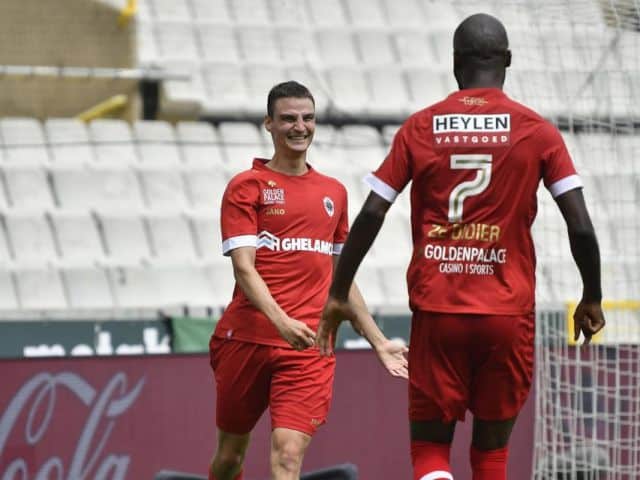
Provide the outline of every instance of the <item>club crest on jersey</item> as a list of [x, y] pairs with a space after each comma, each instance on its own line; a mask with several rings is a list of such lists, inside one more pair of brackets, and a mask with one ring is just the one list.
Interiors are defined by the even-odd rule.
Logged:
[[510, 114], [469, 114], [458, 113], [454, 114], [433, 115], [433, 126], [434, 147], [443, 148], [460, 146], [467, 147], [481, 146], [486, 147], [500, 147], [510, 144]]
[[329, 197], [324, 197], [323, 199], [323, 203], [325, 210], [329, 216], [329, 217], [333, 217], [335, 209], [334, 204], [331, 198]]
[[283, 188], [276, 188], [276, 182], [272, 180], [268, 180], [267, 184], [270, 188], [263, 189], [263, 205], [281, 204], [285, 204], [285, 196]]

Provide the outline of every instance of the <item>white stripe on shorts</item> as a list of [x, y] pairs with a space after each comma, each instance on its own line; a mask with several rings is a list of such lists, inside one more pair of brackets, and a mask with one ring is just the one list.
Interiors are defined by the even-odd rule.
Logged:
[[453, 476], [449, 472], [443, 471], [434, 471], [427, 474], [420, 478], [420, 480], [444, 480], [442, 479], [450, 480], [454, 480]]

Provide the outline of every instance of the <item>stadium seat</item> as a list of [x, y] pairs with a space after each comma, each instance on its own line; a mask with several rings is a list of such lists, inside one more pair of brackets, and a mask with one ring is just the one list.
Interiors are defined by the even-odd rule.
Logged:
[[190, 166], [220, 166], [224, 164], [224, 160], [220, 144], [221, 142], [217, 130], [211, 124], [204, 122], [179, 122], [176, 127], [176, 135], [182, 151], [182, 156], [185, 163]]
[[347, 28], [327, 28], [316, 31], [315, 41], [318, 46], [320, 57], [324, 65], [329, 67], [354, 65], [360, 62], [353, 36], [352, 30]]
[[93, 266], [64, 266], [61, 270], [62, 277], [67, 288], [69, 305], [71, 308], [80, 309], [111, 309], [115, 307], [114, 299], [106, 272], [106, 270]]
[[0, 266], [3, 269], [10, 265], [12, 262], [12, 256], [10, 246], [7, 235], [8, 234], [3, 211], [0, 215]]
[[105, 256], [100, 237], [95, 220], [88, 211], [61, 211], [57, 210], [49, 213], [56, 243], [60, 251], [61, 261], [68, 265], [75, 264], [94, 265], [104, 260]]
[[191, 20], [191, 15], [188, 8], [188, 2], [177, 2], [174, 0], [146, 0], [146, 2], [140, 2], [143, 3], [148, 3], [149, 9], [154, 18], [161, 20]]
[[340, 0], [325, 0], [321, 2], [313, 0], [305, 0], [310, 13], [311, 20], [314, 25], [318, 27], [330, 27], [339, 26], [339, 27], [347, 25], [347, 17]]
[[[156, 50], [159, 56], [163, 61], [178, 60], [185, 60], [198, 61], [201, 55], [199, 49], [194, 29], [191, 23], [182, 23], [171, 21], [155, 22], [155, 37], [157, 45]], [[183, 2], [172, 2], [178, 4], [183, 4]]]
[[269, 5], [266, 1], [256, 2], [253, 0], [234, 0], [228, 3], [230, 4], [232, 16], [237, 24], [248, 24], [261, 26], [270, 24]]
[[7, 268], [0, 268], [0, 310], [17, 310], [20, 308], [14, 285], [13, 277], [11, 271]]
[[23, 208], [45, 209], [53, 207], [53, 200], [46, 170], [42, 166], [36, 165], [30, 165], [27, 163], [22, 165], [18, 164], [10, 164], [3, 167], [4, 178], [6, 182], [8, 200], [8, 204], [14, 208], [25, 209]]
[[235, 62], [227, 63], [204, 63], [202, 71], [204, 85], [207, 96], [206, 104], [204, 106], [205, 113], [213, 115], [240, 117], [245, 113], [248, 106], [248, 93], [243, 70], [241, 66]]
[[31, 164], [49, 162], [49, 156], [46, 147], [46, 143], [41, 124], [35, 118], [8, 117], [0, 119], [0, 137], [3, 143], [4, 159], [5, 163]]
[[397, 61], [391, 37], [385, 30], [369, 30], [357, 31], [355, 34], [355, 39], [363, 64], [371, 66], [378, 66], [383, 65], [394, 71], [399, 71], [396, 64]]
[[169, 261], [185, 261], [193, 260], [196, 256], [193, 239], [188, 219], [183, 215], [177, 212], [166, 212], [162, 213], [147, 213], [144, 217], [149, 233], [151, 250], [153, 253], [153, 257], [164, 262]]
[[61, 207], [71, 209], [82, 209], [101, 208], [120, 209], [128, 211], [143, 209], [144, 205], [137, 178], [134, 171], [130, 168], [118, 166], [103, 166], [94, 165], [81, 168], [59, 167], [51, 167], [51, 173], [55, 195]]
[[393, 209], [387, 215], [384, 224], [377, 236], [373, 245], [376, 257], [380, 264], [389, 265], [401, 265], [406, 267], [409, 263], [413, 249], [411, 238], [411, 227], [408, 216], [403, 212], [398, 209]]
[[306, 28], [311, 26], [311, 22], [305, 6], [305, 1], [277, 0], [268, 0], [269, 12], [270, 10], [273, 23], [277, 25], [279, 28], [283, 26], [294, 26], [300, 31], [302, 27]]
[[228, 24], [208, 24], [202, 24], [197, 26], [197, 30], [202, 51], [202, 56], [201, 61], [208, 62], [227, 62], [231, 63], [238, 62], [240, 58], [239, 47], [233, 28]]
[[139, 16], [140, 20], [137, 25], [136, 31], [137, 51], [137, 58], [138, 64], [142, 67], [155, 67], [160, 63], [159, 58], [158, 48], [156, 41], [154, 30], [154, 24], [149, 17]]
[[450, 92], [446, 87], [442, 72], [426, 68], [413, 67], [406, 70], [406, 75], [410, 98], [409, 109], [412, 111], [418, 111], [436, 102], [443, 100]]
[[112, 264], [125, 265], [135, 265], [147, 261], [151, 258], [151, 254], [148, 236], [145, 226], [140, 216], [136, 215], [106, 211], [98, 211], [97, 214], [98, 225], [102, 233], [108, 261]]
[[191, 0], [191, 4], [193, 9], [193, 18], [208, 22], [216, 22], [222, 24], [228, 24], [230, 20], [230, 15], [228, 10], [226, 0]]
[[394, 119], [400, 113], [408, 114], [410, 109], [410, 99], [404, 75], [400, 71], [382, 66], [368, 69], [366, 73], [371, 92], [372, 100], [368, 110], [372, 117], [380, 117]]
[[192, 208], [199, 211], [218, 211], [220, 207], [222, 196], [231, 177], [225, 171], [215, 167], [206, 167], [191, 167], [184, 170], [186, 189]]
[[245, 122], [221, 122], [218, 128], [223, 144], [227, 167], [234, 172], [242, 171], [250, 168], [253, 158], [266, 156], [267, 149], [263, 142], [257, 126], [251, 123]]
[[180, 169], [168, 166], [141, 166], [137, 167], [138, 175], [141, 185], [146, 208], [153, 211], [167, 209], [167, 208], [178, 209], [187, 208], [189, 204], [183, 177]]
[[[352, 166], [356, 175], [361, 177], [378, 167], [384, 158], [385, 154], [380, 134], [373, 126], [359, 125], [347, 125], [338, 130], [337, 142], [343, 147], [344, 153], [348, 163]], [[361, 178], [358, 178], [358, 184], [361, 184]]]
[[14, 272], [14, 277], [16, 282], [17, 296], [19, 300], [20, 308], [24, 310], [43, 310], [64, 309], [68, 308], [68, 303], [66, 297], [59, 270], [56, 267], [32, 266], [17, 268]]
[[76, 164], [93, 160], [94, 155], [90, 145], [88, 131], [86, 125], [82, 122], [75, 119], [59, 118], [50, 118], [45, 121], [44, 125], [48, 143], [50, 147], [52, 155], [51, 159], [54, 163], [59, 164], [71, 163]]
[[222, 257], [222, 240], [220, 226], [219, 212], [213, 208], [211, 212], [191, 212], [188, 216], [195, 236], [197, 251], [200, 258], [206, 260], [220, 260]]
[[382, 27], [386, 25], [386, 13], [381, 4], [381, 0], [351, 0], [344, 3], [351, 26], [352, 25], [356, 27]]
[[400, 9], [397, 0], [383, 0], [383, 7], [386, 13], [387, 20], [391, 26], [403, 30], [409, 28], [424, 29], [425, 21], [422, 3], [417, 0], [403, 0]]
[[204, 269], [208, 279], [212, 286], [209, 295], [213, 304], [220, 306], [226, 306], [230, 303], [235, 285], [234, 275], [231, 260], [218, 255], [216, 258], [213, 258], [205, 264]]
[[206, 100], [206, 93], [200, 64], [186, 61], [166, 61], [164, 65], [166, 74], [176, 77], [166, 79], [161, 82], [158, 97], [158, 117], [170, 119], [187, 119], [200, 117]]
[[[280, 63], [281, 59], [274, 31], [271, 27], [253, 25], [247, 26], [242, 25], [237, 27], [237, 33], [239, 40], [241, 57], [244, 62], [253, 63], [258, 63], [270, 65], [276, 65]], [[255, 5], [263, 5], [265, 2], [259, 2]]]
[[394, 32], [394, 41], [401, 64], [401, 68], [405, 68], [408, 66], [412, 66], [420, 68], [433, 68], [438, 61], [429, 34], [422, 29], [414, 30], [404, 29]]
[[[312, 32], [301, 29], [298, 25], [293, 26], [286, 26], [275, 29], [276, 39], [283, 64], [291, 66], [296, 65], [301, 66], [308, 65], [312, 65], [316, 66], [320, 64], [320, 55]], [[306, 83], [294, 75], [287, 79], [294, 79], [304, 84]], [[314, 94], [316, 93], [315, 89], [311, 89]]]
[[442, 0], [433, 1], [422, 3], [425, 10], [424, 16], [426, 23], [425, 28], [428, 30], [437, 30], [449, 32], [449, 41], [450, 45], [449, 49], [452, 50], [451, 32], [455, 30], [458, 25], [463, 19], [457, 11], [455, 7], [451, 2]]
[[49, 223], [41, 211], [33, 210], [24, 210], [5, 212], [4, 217], [8, 235], [8, 239], [12, 247], [16, 262], [29, 265], [36, 264], [45, 265], [51, 263], [55, 263], [57, 256], [57, 252]]
[[148, 121], [140, 120], [133, 123], [133, 130], [137, 144], [140, 163], [152, 165], [176, 165], [181, 163], [180, 152], [177, 145], [173, 129], [169, 123], [161, 121]]
[[363, 262], [358, 270], [355, 279], [356, 284], [361, 292], [369, 308], [374, 311], [381, 306], [387, 304], [388, 300], [382, 282], [381, 273], [375, 263], [370, 258], [366, 258]]
[[371, 96], [364, 73], [360, 68], [352, 66], [345, 66], [332, 68], [326, 72], [327, 80], [331, 90], [336, 112], [350, 118], [365, 115], [371, 103]]
[[99, 119], [92, 121], [89, 125], [89, 135], [93, 144], [97, 162], [105, 163], [106, 165], [121, 164], [130, 164], [137, 163], [138, 159], [129, 125], [124, 120], [108, 119]]
[[248, 109], [249, 114], [258, 118], [262, 116], [266, 113], [266, 99], [271, 88], [277, 84], [287, 80], [284, 68], [277, 65], [249, 64], [245, 66], [245, 77], [247, 78], [248, 100]]

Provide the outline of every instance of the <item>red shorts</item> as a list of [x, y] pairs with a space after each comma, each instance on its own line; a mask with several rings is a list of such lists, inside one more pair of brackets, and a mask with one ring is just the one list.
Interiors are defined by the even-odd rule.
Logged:
[[336, 357], [321, 357], [317, 348], [298, 351], [291, 349], [225, 339], [213, 338], [210, 347], [210, 362], [213, 369], [216, 383], [216, 420], [218, 428], [227, 433], [244, 434], [251, 431], [268, 406], [270, 410], [272, 428], [288, 428], [312, 435], [326, 420], [331, 401]]
[[534, 351], [534, 315], [517, 316], [458, 314], [448, 314], [429, 312], [416, 312], [413, 317], [409, 353], [409, 415], [411, 421], [441, 420], [448, 422], [458, 419], [462, 421], [468, 408], [476, 418], [484, 420], [505, 420], [516, 416], [526, 400], [532, 380]]

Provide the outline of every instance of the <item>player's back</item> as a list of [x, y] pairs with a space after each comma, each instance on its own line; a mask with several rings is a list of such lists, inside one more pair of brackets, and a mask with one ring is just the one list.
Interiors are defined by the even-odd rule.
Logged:
[[557, 129], [531, 110], [511, 100], [498, 88], [460, 90], [444, 100], [411, 116], [397, 134], [389, 157], [375, 175], [395, 191], [400, 191], [411, 180], [412, 229], [415, 249], [408, 275], [412, 307], [424, 310], [451, 312], [522, 314], [533, 310], [535, 260], [530, 228], [536, 214], [536, 192], [541, 178], [552, 191], [563, 180], [571, 185], [576, 173]]

